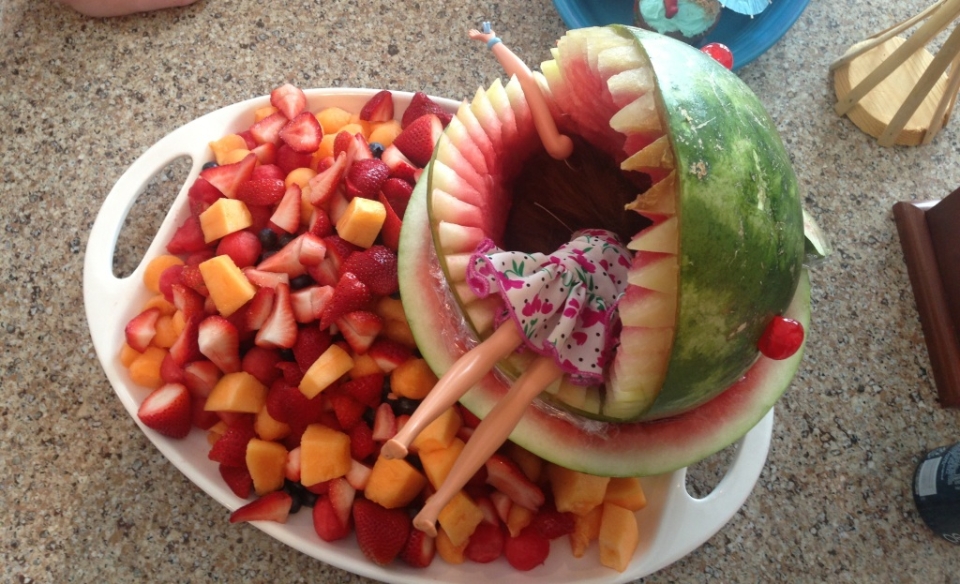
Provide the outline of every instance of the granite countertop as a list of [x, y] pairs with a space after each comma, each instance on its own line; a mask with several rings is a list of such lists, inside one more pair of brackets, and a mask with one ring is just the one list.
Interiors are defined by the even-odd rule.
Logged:
[[[107, 194], [125, 169], [153, 143], [182, 124], [228, 104], [267, 93], [275, 85], [383, 87], [462, 98], [501, 75], [495, 62], [463, 37], [466, 29], [487, 18], [529, 64], [542, 61], [565, 27], [549, 0], [520, 2], [289, 0], [200, 0], [193, 6], [116, 19], [88, 19], [48, 1], [0, 0], [0, 198], [3, 202], [0, 273], [0, 581], [9, 582], [163, 581], [364, 582], [285, 546], [248, 525], [228, 525], [226, 510], [185, 478], [152, 446], [123, 409], [96, 358], [83, 308], [81, 283], [88, 232]], [[960, 157], [957, 124], [948, 125], [928, 147], [883, 148], [834, 112], [829, 63], [861, 39], [921, 11], [929, 0], [813, 2], [779, 44], [739, 73], [770, 111], [794, 161], [805, 203], [832, 239], [836, 254], [812, 271], [814, 320], [802, 369], [778, 407], [769, 457], [755, 490], [730, 522], [702, 547], [644, 582], [755, 581], [957, 581], [957, 547], [935, 537], [920, 521], [911, 496], [911, 476], [922, 452], [960, 439], [957, 412], [940, 407], [891, 211], [895, 201], [941, 198], [960, 185]], [[175, 163], [154, 181], [120, 238], [116, 260], [118, 273], [136, 265], [186, 171]], [[712, 461], [690, 470], [696, 488], [708, 492], [724, 465]]]

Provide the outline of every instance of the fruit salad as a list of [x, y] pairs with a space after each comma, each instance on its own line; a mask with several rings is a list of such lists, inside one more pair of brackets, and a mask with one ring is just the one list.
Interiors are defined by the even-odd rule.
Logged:
[[232, 492], [248, 502], [231, 513], [229, 521], [286, 521], [291, 513], [310, 513], [318, 539], [330, 542], [352, 537], [368, 560], [379, 565], [401, 562], [421, 569], [439, 557], [449, 563], [504, 561], [517, 570], [533, 570], [547, 559], [553, 539], [568, 538], [573, 555], [580, 558], [595, 544], [602, 565], [623, 572], [633, 558], [640, 536], [635, 513], [647, 504], [639, 479], [598, 477], [552, 464], [511, 443], [493, 455], [441, 514], [436, 538], [411, 527], [411, 517], [444, 478], [480, 420], [456, 404], [419, 433], [406, 458], [392, 460], [378, 456], [381, 446], [396, 434], [438, 380], [415, 343], [399, 295], [397, 247], [406, 209], [415, 185], [451, 115], [423, 93], [416, 93], [401, 115], [389, 90], [375, 93], [358, 113], [332, 107], [309, 112], [304, 91], [287, 83], [271, 92], [269, 106], [250, 112], [248, 126], [240, 132], [209, 138], [210, 159], [188, 190], [189, 213], [166, 244], [165, 252], [150, 260], [143, 273], [143, 286], [153, 294], [126, 326], [120, 360], [140, 392], [139, 421], [174, 441], [196, 431], [208, 435], [208, 457]]

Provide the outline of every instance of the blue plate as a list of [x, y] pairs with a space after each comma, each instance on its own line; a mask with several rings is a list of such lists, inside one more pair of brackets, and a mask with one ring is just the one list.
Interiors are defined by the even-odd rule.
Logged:
[[[762, 13], [752, 18], [724, 9], [716, 27], [701, 43], [718, 42], [728, 46], [734, 55], [734, 70], [738, 69], [754, 60], [779, 40], [792, 26], [808, 5], [809, 0], [773, 0], [771, 5]], [[568, 29], [615, 24], [633, 24], [633, 0], [554, 0], [554, 4]]]

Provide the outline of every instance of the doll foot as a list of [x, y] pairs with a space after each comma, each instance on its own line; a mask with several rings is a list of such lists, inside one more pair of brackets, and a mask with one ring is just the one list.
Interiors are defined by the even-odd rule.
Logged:
[[[413, 519], [413, 526], [424, 533], [431, 537], [437, 537], [436, 521], [436, 515], [428, 512], [426, 507]], [[432, 515], [432, 518], [427, 516]]]
[[408, 450], [406, 446], [394, 438], [386, 442], [381, 449], [381, 455], [388, 459], [402, 459], [406, 457], [408, 453]]

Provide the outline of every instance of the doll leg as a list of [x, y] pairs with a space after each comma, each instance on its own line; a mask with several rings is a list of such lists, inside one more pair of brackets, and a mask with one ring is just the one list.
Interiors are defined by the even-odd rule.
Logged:
[[530, 402], [547, 386], [561, 375], [562, 371], [551, 357], [537, 357], [505, 395], [488, 414], [476, 429], [441, 486], [428, 500], [413, 522], [415, 527], [432, 536], [436, 535], [436, 521], [440, 512], [452, 498], [503, 443], [519, 421]]
[[406, 457], [408, 446], [424, 428], [446, 410], [458, 401], [461, 396], [483, 378], [497, 363], [515, 350], [522, 343], [522, 338], [516, 326], [510, 321], [503, 324], [487, 339], [460, 357], [457, 361], [443, 376], [419, 406], [400, 432], [384, 444], [380, 454], [389, 459]]

